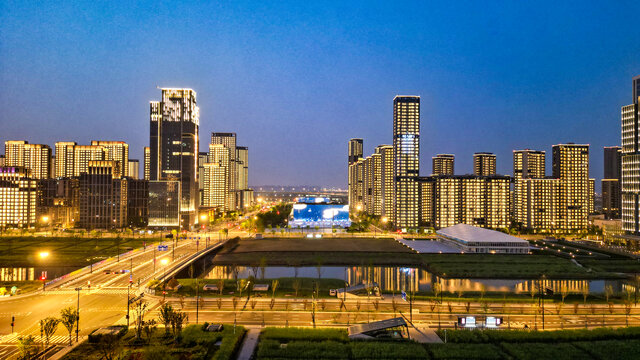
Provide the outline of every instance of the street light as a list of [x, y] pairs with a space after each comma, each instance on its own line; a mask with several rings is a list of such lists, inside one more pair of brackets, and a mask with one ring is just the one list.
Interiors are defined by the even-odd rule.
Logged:
[[73, 290], [77, 291], [77, 308], [76, 317], [77, 315], [76, 324], [76, 342], [78, 342], [79, 334], [79, 298], [80, 292], [82, 289], [82, 287], [78, 287]]

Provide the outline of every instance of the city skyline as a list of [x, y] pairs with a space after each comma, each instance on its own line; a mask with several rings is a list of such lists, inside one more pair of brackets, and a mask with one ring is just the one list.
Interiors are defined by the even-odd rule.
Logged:
[[[155, 39], [134, 32], [144, 25], [151, 31], [165, 27], [174, 9], [160, 7], [153, 21], [129, 18], [140, 5], [91, 5], [85, 10], [51, 5], [42, 12], [20, 3], [3, 12], [0, 78], [9, 90], [0, 95], [3, 133], [0, 141], [25, 139], [31, 143], [53, 146], [56, 141], [73, 141], [84, 145], [96, 138], [130, 143], [130, 158], [143, 160], [142, 149], [146, 144], [148, 101], [157, 98], [156, 86], [187, 86], [198, 92], [203, 134], [218, 131], [238, 131], [253, 150], [251, 185], [310, 185], [347, 187], [342, 157], [345, 141], [353, 137], [367, 138], [364, 153], [372, 153], [374, 144], [388, 143], [390, 99], [397, 94], [409, 93], [422, 96], [422, 124], [427, 134], [422, 140], [421, 166], [428, 170], [432, 157], [440, 153], [456, 154], [458, 174], [472, 173], [472, 153], [489, 151], [497, 155], [497, 173], [509, 174], [512, 150], [528, 148], [550, 151], [549, 145], [568, 142], [589, 143], [593, 149], [619, 145], [619, 108], [629, 102], [628, 79], [638, 74], [634, 47], [624, 46], [639, 33], [626, 19], [638, 5], [630, 2], [628, 12], [612, 14], [591, 3], [581, 8], [580, 21], [563, 18], [564, 10], [550, 13], [509, 4], [493, 4], [482, 15], [470, 10], [461, 20], [453, 17], [455, 5], [419, 5], [408, 19], [384, 5], [304, 5], [260, 9], [241, 4], [220, 8], [207, 4], [174, 11], [197, 20], [214, 10], [223, 19], [233, 17], [234, 21], [189, 21], [193, 37], [180, 44], [190, 51], [189, 61], [170, 44], [164, 54]], [[25, 58], [26, 51], [40, 51], [47, 62]], [[593, 166], [590, 176], [596, 178], [598, 192], [603, 167]], [[97, 31], [81, 34], [71, 31], [76, 26], [92, 26]], [[293, 111], [285, 105], [291, 100], [305, 107], [305, 113]], [[593, 151], [592, 164], [602, 164], [603, 153]], [[116, 25], [130, 20], [129, 36]], [[253, 18], [254, 10], [265, 14], [263, 21]], [[401, 47], [408, 56], [399, 58], [393, 56]], [[273, 55], [274, 48], [282, 49], [278, 58]], [[564, 22], [571, 22], [572, 30], [567, 32]], [[107, 110], [128, 109], [124, 114]], [[308, 21], [295, 18], [306, 13]], [[482, 135], [469, 142], [473, 133]]]

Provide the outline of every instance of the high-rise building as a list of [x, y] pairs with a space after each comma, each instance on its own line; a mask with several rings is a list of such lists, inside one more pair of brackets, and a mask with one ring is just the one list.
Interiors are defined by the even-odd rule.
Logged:
[[394, 121], [393, 132], [395, 192], [395, 209], [394, 224], [396, 228], [406, 229], [418, 227], [420, 218], [419, 211], [419, 185], [417, 179], [419, 175], [420, 106], [420, 96], [395, 96], [394, 101]]
[[52, 156], [51, 148], [47, 145], [37, 144], [30, 144], [26, 141], [5, 141], [6, 166], [23, 167], [27, 168], [30, 172], [31, 178], [38, 179], [45, 179], [49, 178], [51, 174]]
[[589, 180], [588, 178], [588, 214], [593, 214], [595, 211], [595, 180], [594, 178], [590, 178]]
[[632, 104], [622, 107], [621, 111], [622, 125], [622, 130], [621, 134], [622, 142], [622, 184], [621, 188], [622, 196], [622, 227], [624, 231], [637, 235], [640, 234], [640, 177], [637, 170], [640, 169], [640, 107], [639, 103], [640, 91], [640, 75], [632, 78]]
[[474, 175], [479, 176], [489, 176], [496, 175], [496, 155], [492, 153], [483, 152], [479, 152], [473, 154], [473, 171]]
[[143, 162], [144, 179], [146, 180], [150, 180], [150, 147], [144, 147], [144, 158]]
[[180, 210], [181, 216], [180, 227], [189, 229], [197, 222], [198, 180], [197, 164], [198, 158], [199, 109], [196, 102], [196, 92], [190, 89], [163, 88], [161, 101], [150, 101], [150, 179], [154, 181], [180, 181]]
[[131, 177], [133, 179], [139, 179], [139, 161], [136, 159], [129, 159], [128, 162], [127, 176]]
[[126, 179], [127, 185], [127, 196], [126, 200], [127, 204], [127, 226], [140, 227], [145, 227], [148, 225], [149, 211], [149, 181], [142, 179], [136, 179], [132, 177]]
[[499, 229], [509, 227], [509, 198], [510, 178], [506, 176], [486, 176], [464, 175], [460, 176], [440, 175], [420, 178], [421, 188], [421, 223], [425, 226], [433, 226], [439, 228], [451, 226], [461, 223], [482, 227]]
[[620, 146], [613, 146], [609, 147], [604, 147], [604, 175], [601, 181], [602, 189], [602, 209], [604, 214], [607, 219], [616, 219], [620, 217], [621, 193], [621, 182], [622, 164], [621, 160], [622, 150]]
[[79, 220], [79, 179], [74, 177], [60, 178], [42, 179], [38, 181], [37, 207], [37, 219], [48, 219], [47, 225], [56, 226], [60, 226], [64, 228], [73, 228]]
[[376, 153], [369, 156], [364, 159], [363, 171], [364, 175], [363, 183], [364, 187], [364, 211], [369, 214], [378, 216], [382, 215], [382, 182], [383, 178], [382, 169], [382, 155], [379, 153], [380, 149], [376, 148]]
[[7, 166], [0, 168], [0, 227], [13, 227], [26, 228], [35, 226], [37, 220], [36, 216], [37, 184], [36, 180], [30, 177], [30, 171], [24, 167]]
[[354, 163], [363, 157], [363, 139], [359, 138], [354, 138], [349, 140], [348, 145], [348, 166]]
[[515, 181], [524, 178], [545, 178], [546, 155], [545, 151], [541, 151], [525, 149], [526, 150], [513, 150], [513, 176]]
[[455, 156], [452, 154], [439, 154], [432, 158], [432, 175], [454, 175], [454, 168]]
[[377, 149], [381, 155], [381, 174], [382, 178], [381, 195], [381, 214], [388, 219], [386, 220], [394, 224], [393, 215], [394, 217], [394, 196], [395, 192], [394, 187], [394, 150], [392, 145], [379, 145]]
[[174, 228], [180, 226], [181, 218], [181, 206], [180, 181], [156, 181], [150, 180], [148, 187], [149, 191], [148, 206], [149, 211], [148, 226], [156, 228]]
[[127, 225], [127, 206], [128, 184], [125, 178], [121, 178], [120, 162], [111, 160], [90, 160], [87, 165], [87, 171], [81, 173], [79, 184], [79, 212], [80, 220], [77, 226], [87, 229], [102, 228], [100, 229], [115, 228], [120, 228]]
[[238, 178], [238, 182], [236, 186], [237, 190], [245, 190], [249, 189], [248, 184], [248, 166], [249, 162], [248, 147], [242, 146], [236, 146], [236, 159]]
[[231, 149], [223, 144], [219, 143], [212, 143], [209, 146], [208, 162], [204, 164], [204, 169], [205, 183], [203, 193], [203, 201], [202, 206], [207, 207], [217, 207], [224, 211], [231, 211], [235, 209], [235, 195], [231, 189], [231, 169], [232, 165], [231, 160]]
[[104, 160], [117, 161], [119, 165], [122, 172], [122, 176], [131, 176], [128, 172], [129, 150], [129, 146], [127, 143], [120, 141], [92, 141], [90, 145], [97, 146], [102, 146], [104, 153]]
[[70, 177], [74, 176], [74, 149], [77, 143], [73, 142], [56, 142], [55, 147], [56, 156], [55, 167], [55, 178], [63, 178]]
[[[73, 147], [73, 176], [79, 176], [84, 173], [88, 173], [89, 161], [97, 161], [104, 160], [105, 156], [105, 150], [102, 146], [96, 145], [77, 145]], [[120, 164], [118, 165], [119, 172], [121, 170]]]
[[233, 192], [237, 189], [236, 186], [238, 182], [238, 172], [236, 161], [237, 149], [237, 142], [236, 133], [213, 132], [211, 135], [211, 144], [219, 144], [223, 145], [229, 149], [229, 174], [230, 178], [229, 187], [230, 191]]
[[515, 205], [515, 219], [521, 226], [526, 228], [544, 231], [554, 230], [558, 228], [560, 224], [558, 213], [558, 206], [559, 196], [561, 195], [560, 188], [561, 183], [559, 179], [551, 178], [522, 178], [516, 181], [516, 192], [518, 199]]
[[6, 166], [15, 167], [25, 167], [25, 161], [24, 157], [25, 153], [25, 147], [28, 142], [26, 141], [11, 140], [5, 142], [5, 160]]
[[588, 221], [587, 217], [589, 213], [589, 145], [582, 145], [569, 143], [556, 145], [552, 146], [553, 160], [553, 177], [559, 179], [560, 183], [559, 190], [559, 196], [557, 200], [557, 212], [556, 227], [561, 230], [568, 231], [579, 230], [587, 228]]

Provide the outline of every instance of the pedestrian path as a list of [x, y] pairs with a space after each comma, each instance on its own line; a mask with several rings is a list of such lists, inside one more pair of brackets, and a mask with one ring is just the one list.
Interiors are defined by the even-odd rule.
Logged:
[[237, 358], [239, 360], [251, 360], [252, 358], [258, 343], [258, 340], [261, 330], [260, 328], [252, 328], [248, 330], [248, 331], [241, 346], [241, 349]]
[[[10, 333], [12, 334], [5, 335], [0, 337], [0, 344], [17, 344], [19, 337], [24, 335], [16, 333]], [[49, 338], [49, 344], [68, 344], [69, 340], [69, 335], [54, 335]], [[38, 335], [39, 336], [33, 336], [37, 344], [41, 343], [46, 340]]]

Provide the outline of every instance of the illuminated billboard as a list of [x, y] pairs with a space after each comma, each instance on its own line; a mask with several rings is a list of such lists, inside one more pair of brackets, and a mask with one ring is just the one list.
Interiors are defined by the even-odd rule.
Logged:
[[322, 228], [341, 227], [346, 228], [350, 226], [351, 222], [349, 218], [349, 205], [313, 204], [304, 204], [298, 203], [293, 205], [292, 212], [289, 223], [291, 227], [308, 227], [313, 228], [317, 227]]

